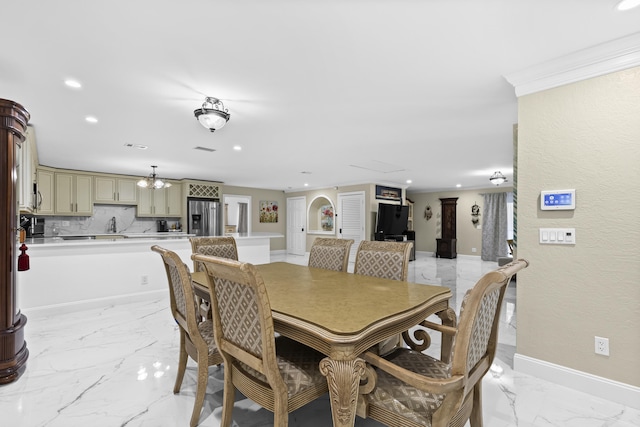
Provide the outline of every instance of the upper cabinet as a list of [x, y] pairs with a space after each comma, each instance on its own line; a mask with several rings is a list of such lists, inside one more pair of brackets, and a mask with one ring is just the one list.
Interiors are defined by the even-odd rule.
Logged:
[[36, 188], [34, 204], [34, 213], [38, 215], [53, 215], [55, 212], [54, 197], [55, 184], [54, 186], [55, 176], [54, 171], [47, 169], [38, 168], [36, 172]]
[[135, 179], [100, 176], [95, 176], [95, 194], [94, 199], [95, 203], [120, 204], [137, 204], [137, 187]]
[[61, 215], [82, 215], [91, 216], [93, 212], [92, 183], [92, 176], [88, 175], [65, 173], [55, 173], [55, 213]]
[[34, 129], [30, 126], [27, 126], [26, 138], [19, 147], [16, 154], [17, 174], [17, 189], [18, 208], [21, 213], [33, 213], [35, 209], [34, 183], [36, 182], [36, 169], [37, 163], [35, 137]]
[[182, 214], [182, 192], [180, 183], [176, 182], [170, 182], [171, 186], [160, 189], [138, 188], [138, 203], [137, 216], [142, 217], [180, 217]]

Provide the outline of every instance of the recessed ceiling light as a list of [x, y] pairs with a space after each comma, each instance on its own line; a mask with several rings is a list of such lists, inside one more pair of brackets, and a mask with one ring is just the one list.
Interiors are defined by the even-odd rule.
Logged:
[[304, 183], [304, 187], [308, 187], [310, 185], [308, 183]]
[[617, 4], [616, 8], [620, 11], [624, 11], [632, 9], [636, 7], [640, 6], [640, 0], [622, 0]]
[[92, 123], [97, 123], [98, 121], [98, 119], [96, 117], [92, 116], [86, 116], [85, 119], [87, 122]]
[[242, 149], [242, 147], [238, 145], [234, 145], [236, 146], [233, 146], [233, 149], [236, 151], [241, 151]]
[[456, 184], [457, 189], [458, 188], [462, 187], [462, 185], [460, 184]]
[[82, 84], [76, 80], [70, 79], [68, 79], [64, 81], [65, 85], [71, 88], [78, 89], [82, 87]]
[[407, 184], [411, 184], [412, 182], [413, 181], [409, 179], [407, 180], [406, 181]]

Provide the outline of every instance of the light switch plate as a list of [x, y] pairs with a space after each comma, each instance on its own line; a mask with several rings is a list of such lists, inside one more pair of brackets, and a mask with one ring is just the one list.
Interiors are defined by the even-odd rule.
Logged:
[[539, 243], [543, 244], [566, 245], [576, 245], [576, 237], [575, 228], [539, 228]]

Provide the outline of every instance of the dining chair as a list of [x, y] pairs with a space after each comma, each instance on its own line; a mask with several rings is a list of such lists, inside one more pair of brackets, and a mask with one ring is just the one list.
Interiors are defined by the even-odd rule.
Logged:
[[[195, 253], [231, 259], [238, 260], [238, 255], [236, 242], [234, 237], [224, 236], [217, 237], [189, 237], [192, 249], [192, 253]], [[210, 303], [196, 296], [198, 303], [199, 311], [202, 318], [211, 318]], [[194, 272], [205, 271], [204, 267], [194, 260]]]
[[221, 426], [228, 427], [231, 423], [236, 388], [248, 398], [274, 413], [274, 426], [287, 427], [289, 413], [329, 392], [327, 381], [320, 371], [319, 364], [324, 357], [321, 353], [285, 337], [275, 338], [271, 309], [264, 281], [252, 264], [198, 254], [193, 254], [192, 258], [206, 267], [213, 312], [214, 335], [224, 361], [224, 393]]
[[[409, 260], [413, 242], [370, 241], [362, 241], [357, 250], [354, 268], [354, 273], [357, 274], [394, 280], [407, 281]], [[402, 341], [401, 335], [397, 335], [386, 339], [376, 346], [378, 354], [384, 355], [394, 350]]]
[[214, 365], [220, 365], [224, 361], [216, 345], [213, 332], [213, 325], [211, 320], [200, 321], [197, 308], [196, 301], [192, 286], [191, 275], [188, 268], [176, 253], [163, 248], [155, 244], [150, 250], [161, 254], [168, 280], [171, 311], [173, 316], [179, 327], [180, 335], [179, 360], [177, 373], [173, 393], [179, 393], [186, 369], [187, 358], [191, 357], [197, 364], [197, 382], [196, 397], [189, 426], [193, 427], [198, 424], [204, 400], [209, 374], [208, 367]]
[[[238, 255], [236, 242], [234, 237], [226, 236], [221, 236], [217, 237], [190, 237], [189, 239], [192, 249], [192, 253], [202, 254], [206, 255], [238, 260]], [[205, 271], [204, 267], [197, 262], [194, 261], [194, 271]]]
[[363, 384], [367, 389], [360, 400], [358, 415], [365, 418], [372, 418], [387, 426], [402, 427], [463, 427], [469, 420], [471, 427], [482, 427], [482, 379], [491, 366], [496, 352], [500, 312], [505, 292], [513, 275], [529, 265], [528, 261], [520, 259], [483, 275], [464, 297], [456, 326], [446, 326], [426, 321], [421, 322], [420, 326], [454, 336], [449, 363], [409, 348], [399, 348], [384, 358], [372, 352], [367, 352], [361, 356], [375, 370], [375, 374], [366, 375], [373, 384]]
[[350, 249], [355, 240], [351, 239], [320, 238], [316, 238], [313, 243], [310, 252], [308, 266], [312, 267], [344, 272], [347, 271]]

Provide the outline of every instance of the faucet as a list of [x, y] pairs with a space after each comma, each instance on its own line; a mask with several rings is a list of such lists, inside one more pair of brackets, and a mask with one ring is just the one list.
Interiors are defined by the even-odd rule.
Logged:
[[109, 222], [109, 226], [108, 232], [116, 233], [117, 232], [116, 225], [116, 219], [117, 218], [113, 217], [112, 218]]

